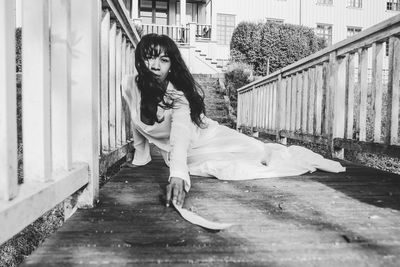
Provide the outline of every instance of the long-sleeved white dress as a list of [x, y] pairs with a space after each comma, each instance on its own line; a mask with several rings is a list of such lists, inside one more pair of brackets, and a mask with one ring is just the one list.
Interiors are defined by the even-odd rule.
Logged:
[[175, 106], [171, 109], [164, 109], [158, 106], [157, 117], [162, 121], [153, 125], [146, 125], [140, 119], [140, 93], [137, 88], [134, 76], [130, 75], [125, 77], [122, 84], [124, 97], [129, 106], [134, 127], [133, 138], [135, 151], [132, 164], [139, 165], [144, 165], [151, 161], [149, 142], [159, 148], [164, 159], [170, 170], [170, 177], [179, 177], [185, 181], [185, 190], [189, 191], [191, 183], [189, 174], [201, 176], [212, 176], [222, 180], [242, 180], [299, 175], [319, 169], [331, 172], [341, 172], [345, 170], [338, 162], [326, 159], [308, 149], [298, 146], [287, 147], [279, 144], [271, 143], [265, 143], [247, 136], [225, 126], [221, 125], [205, 116], [203, 120], [206, 127], [200, 128], [191, 121], [189, 104], [183, 93], [175, 89], [170, 82], [167, 88], [167, 98], [175, 100]]

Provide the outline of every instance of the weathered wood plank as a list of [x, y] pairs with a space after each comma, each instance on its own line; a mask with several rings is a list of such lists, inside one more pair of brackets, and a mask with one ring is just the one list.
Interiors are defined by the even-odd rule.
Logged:
[[291, 96], [292, 96], [291, 92], [292, 82], [292, 78], [290, 77], [286, 77], [286, 113], [286, 125], [285, 129], [288, 130], [290, 130], [290, 123], [291, 117], [290, 119], [291, 109]]
[[291, 131], [295, 131], [296, 129], [296, 118], [297, 102], [296, 104], [297, 98], [297, 90], [298, 80], [297, 75], [299, 74], [295, 74], [291, 76], [291, 105], [290, 124], [290, 129]]
[[101, 152], [106, 152], [110, 150], [110, 144], [109, 111], [109, 74], [109, 37], [110, 19], [110, 15], [109, 11], [105, 11], [101, 24], [101, 33], [100, 40], [101, 44], [100, 51], [101, 52], [100, 59], [100, 87], [100, 105], [101, 143]]
[[302, 100], [303, 80], [303, 72], [299, 72], [297, 75], [297, 79], [296, 96], [296, 120], [295, 129], [296, 131], [300, 131], [301, 130], [302, 114], [302, 104], [303, 106]]
[[371, 103], [373, 110], [372, 114], [371, 114], [374, 127], [374, 142], [381, 142], [381, 136], [382, 114], [382, 103], [383, 83], [382, 78], [384, 51], [383, 47], [383, 43], [374, 43], [372, 49], [372, 103]]
[[22, 101], [23, 137], [24, 151], [23, 155], [24, 169], [24, 180], [50, 181], [52, 169], [51, 134], [51, 114], [50, 73], [49, 69], [50, 63], [49, 28], [49, 5], [48, 1], [44, 0], [34, 1], [25, 0], [22, 2], [23, 10], [29, 10], [29, 12], [23, 12], [22, 19], [22, 24], [24, 28], [22, 39], [22, 48], [23, 68], [24, 72], [23, 79]]
[[314, 131], [314, 114], [316, 106], [315, 100], [316, 96], [316, 68], [310, 68], [308, 72], [308, 84], [307, 88], [309, 97], [308, 96], [307, 121], [307, 132], [305, 133], [312, 134]]
[[307, 124], [309, 103], [308, 99], [309, 97], [309, 79], [310, 69], [309, 69], [303, 72], [302, 96], [300, 97], [302, 98], [302, 102], [301, 121], [301, 131], [302, 133], [306, 133], [308, 124]]
[[391, 103], [387, 106], [388, 110], [388, 118], [390, 118], [390, 137], [389, 144], [397, 144], [399, 136], [398, 137], [399, 129], [399, 110], [400, 80], [400, 37], [391, 37], [389, 44], [390, 48], [389, 49], [391, 54], [389, 56], [389, 72], [391, 76], [391, 80], [389, 82], [388, 91], [388, 95]]
[[17, 170], [18, 166], [17, 159], [17, 114], [16, 116], [17, 105], [16, 101], [17, 95], [15, 67], [16, 63], [15, 57], [15, 15], [15, 1], [2, 1], [0, 4], [0, 16], [4, 23], [0, 23], [0, 108], [0, 147], [2, 148], [0, 152], [0, 198], [7, 201], [17, 196], [18, 192], [18, 178]]
[[368, 85], [368, 49], [364, 48], [365, 49], [360, 49], [359, 54], [359, 81], [360, 87], [359, 120], [359, 141], [366, 141], [367, 114], [367, 107]]
[[52, 147], [53, 169], [57, 169], [62, 168], [66, 170], [70, 170], [72, 163], [72, 151], [71, 120], [71, 76], [70, 29], [70, 19], [71, 17], [70, 4], [62, 0], [54, 0], [51, 5], [52, 13], [51, 24], [51, 105], [52, 141]]
[[112, 21], [109, 36], [109, 74], [108, 72], [109, 78], [109, 85], [108, 83], [109, 91], [109, 128], [110, 148], [112, 149], [116, 148], [116, 143], [117, 145], [116, 138], [116, 23]]
[[322, 120], [323, 102], [322, 104], [323, 96], [323, 88], [324, 80], [323, 82], [324, 77], [323, 72], [323, 65], [319, 65], [316, 67], [315, 80], [315, 91], [314, 118], [313, 123], [314, 135], [320, 135], [322, 132]]
[[355, 54], [350, 54], [348, 58], [346, 80], [347, 80], [346, 85], [346, 101], [345, 99], [346, 120], [345, 131], [347, 140], [348, 139], [353, 139], [354, 115], [354, 106], [355, 76]]
[[400, 262], [400, 227], [398, 223], [400, 216], [400, 181], [399, 176], [346, 163], [347, 172], [339, 174], [320, 172], [300, 176], [248, 181], [220, 181], [208, 178], [193, 177], [191, 190], [187, 197], [185, 206], [194, 208], [196, 212], [210, 219], [235, 222], [236, 226], [220, 232], [211, 232], [186, 222], [173, 209], [164, 207], [163, 198], [168, 172], [160, 157], [156, 157], [148, 166], [132, 169], [123, 169], [101, 189], [101, 199], [96, 209], [80, 210], [71, 217], [57, 233], [45, 241], [25, 262], [23, 266], [79, 265], [146, 265], [185, 266], [192, 264], [208, 266], [255, 265], [287, 265], [296, 266], [315, 265], [320, 266], [355, 265], [397, 266]]

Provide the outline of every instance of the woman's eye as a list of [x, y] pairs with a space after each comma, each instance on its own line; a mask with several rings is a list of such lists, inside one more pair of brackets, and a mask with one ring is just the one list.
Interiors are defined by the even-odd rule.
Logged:
[[167, 58], [162, 58], [161, 61], [165, 63], [167, 63], [171, 61]]

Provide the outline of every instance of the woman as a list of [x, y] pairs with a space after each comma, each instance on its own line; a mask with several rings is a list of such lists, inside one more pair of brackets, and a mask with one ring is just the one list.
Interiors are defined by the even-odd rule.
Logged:
[[334, 172], [345, 171], [339, 163], [325, 159], [307, 149], [296, 146], [287, 147], [277, 144], [267, 144], [247, 136], [227, 127], [221, 125], [205, 116], [205, 108], [201, 89], [194, 80], [185, 63], [176, 44], [168, 36], [162, 35], [150, 34], [142, 37], [137, 46], [135, 53], [135, 63], [137, 75], [125, 77], [122, 85], [124, 97], [130, 108], [132, 120], [134, 127], [133, 135], [135, 152], [131, 167], [145, 165], [151, 160], [149, 143], [152, 143], [159, 148], [166, 163], [170, 169], [169, 184], [166, 190], [167, 207], [172, 199], [172, 203], [182, 206], [186, 194], [190, 188], [190, 178], [189, 174], [203, 176], [213, 176], [219, 179], [228, 180], [239, 180], [298, 175], [311, 171], [317, 168]]

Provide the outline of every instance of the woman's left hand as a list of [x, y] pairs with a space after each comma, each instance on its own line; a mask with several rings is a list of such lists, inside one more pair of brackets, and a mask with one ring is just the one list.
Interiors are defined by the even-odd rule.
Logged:
[[170, 203], [170, 202], [172, 198], [172, 203], [178, 205], [176, 206], [182, 207], [184, 202], [185, 196], [184, 185], [185, 183], [183, 179], [176, 177], [171, 177], [170, 182], [167, 186], [166, 189], [166, 206], [168, 207]]

